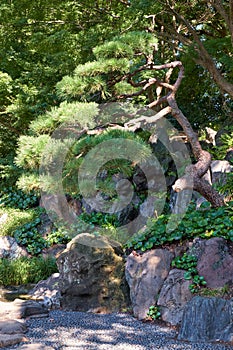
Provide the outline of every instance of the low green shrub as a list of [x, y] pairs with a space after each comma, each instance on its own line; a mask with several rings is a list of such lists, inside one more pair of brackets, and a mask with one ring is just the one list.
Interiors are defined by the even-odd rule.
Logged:
[[2, 216], [2, 221], [0, 224], [0, 235], [2, 236], [6, 236], [8, 235], [13, 237], [14, 235], [15, 230], [19, 227], [36, 219], [40, 214], [40, 210], [38, 209], [31, 209], [26, 211], [18, 210], [20, 209], [6, 208], [0, 208], [0, 219]]
[[55, 229], [55, 230], [48, 234], [46, 238], [46, 242], [47, 242], [49, 246], [51, 246], [55, 244], [67, 244], [71, 239], [71, 237], [66, 234], [62, 229]]
[[149, 307], [149, 310], [147, 314], [148, 317], [153, 320], [159, 319], [161, 317], [161, 313], [158, 306], [155, 306], [153, 305]]
[[29, 191], [31, 192], [26, 193], [14, 187], [4, 187], [0, 192], [0, 206], [3, 207], [9, 207], [17, 209], [27, 209], [32, 208], [38, 205], [38, 197], [34, 191]]
[[38, 230], [38, 227], [41, 223], [41, 219], [38, 217], [32, 221], [25, 224], [17, 228], [14, 232], [14, 237], [19, 245], [24, 246], [28, 252], [29, 253], [33, 255], [37, 255], [41, 253], [43, 249], [48, 247], [49, 245], [48, 243]]
[[184, 252], [183, 256], [179, 257], [179, 256], [175, 258], [172, 262], [172, 267], [177, 267], [175, 268], [187, 270], [184, 274], [184, 278], [187, 280], [191, 280], [192, 278], [192, 283], [189, 287], [190, 291], [194, 293], [198, 292], [201, 287], [202, 286], [206, 286], [206, 282], [203, 276], [199, 276], [197, 269], [197, 258], [194, 256]]
[[191, 204], [185, 215], [173, 231], [169, 231], [167, 228], [168, 221], [173, 217], [174, 223], [179, 217], [175, 215], [162, 215], [157, 218], [152, 218], [148, 220], [146, 229], [142, 232], [135, 235], [126, 243], [125, 247], [130, 250], [133, 249], [143, 251], [149, 250], [157, 246], [182, 241], [186, 239], [192, 239], [195, 237], [207, 238], [216, 237], [221, 237], [233, 242], [233, 202], [229, 202], [228, 205], [216, 209], [214, 208], [195, 210], [194, 204]]
[[47, 236], [43, 237], [40, 231], [40, 226], [43, 222], [39, 216], [33, 220], [23, 225], [18, 227], [14, 232], [14, 236], [18, 244], [25, 247], [28, 253], [32, 255], [39, 255], [44, 249], [49, 247], [55, 244], [62, 243], [66, 244], [71, 238], [65, 234], [67, 233], [61, 229], [63, 228], [56, 228], [51, 232]]
[[14, 260], [4, 259], [0, 259], [0, 285], [6, 286], [19, 285], [31, 283], [36, 283], [41, 280], [46, 279], [54, 273], [58, 271], [55, 258], [51, 257], [44, 258], [41, 256], [39, 257], [31, 257], [33, 258], [22, 257]]

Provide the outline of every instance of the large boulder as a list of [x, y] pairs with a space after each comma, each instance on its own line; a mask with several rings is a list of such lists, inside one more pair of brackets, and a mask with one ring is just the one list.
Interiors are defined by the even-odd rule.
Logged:
[[233, 317], [233, 300], [227, 300], [219, 298], [206, 298], [197, 296], [192, 299], [186, 306], [184, 314], [178, 336], [178, 340], [185, 340], [193, 342], [220, 341], [229, 342], [233, 342], [233, 325], [232, 321]]
[[173, 254], [167, 250], [163, 249], [157, 249], [146, 252], [142, 255], [135, 254], [131, 253], [127, 259], [125, 274], [126, 272], [126, 279], [129, 285], [130, 289], [130, 296], [133, 308], [134, 316], [141, 320], [146, 318], [149, 307], [155, 304], [158, 298], [158, 295], [165, 280], [168, 275], [170, 269], [170, 265], [173, 257]]
[[102, 236], [97, 236], [87, 233], [79, 234], [69, 242], [66, 249], [61, 253], [57, 259], [57, 263], [60, 274], [59, 283], [59, 288], [62, 296], [61, 303], [62, 307], [66, 309], [82, 311], [97, 310], [107, 312], [119, 311], [121, 308], [125, 308], [128, 304], [128, 293], [127, 284], [124, 280], [124, 260], [122, 256], [123, 252], [119, 243]]
[[183, 315], [184, 309], [188, 301], [192, 299], [193, 295], [190, 291], [189, 287], [192, 282], [184, 279], [184, 270], [174, 269], [170, 271], [168, 276], [164, 283], [160, 292], [159, 297], [157, 304], [160, 308], [162, 320], [171, 324], [172, 325], [177, 325], [181, 322]]
[[190, 253], [198, 258], [197, 268], [199, 275], [204, 276], [207, 283], [207, 287], [212, 288], [216, 288], [223, 287], [227, 284], [229, 285], [233, 284], [233, 256], [230, 254], [226, 240], [219, 237], [215, 237], [207, 240], [195, 239], [192, 248], [190, 249]]

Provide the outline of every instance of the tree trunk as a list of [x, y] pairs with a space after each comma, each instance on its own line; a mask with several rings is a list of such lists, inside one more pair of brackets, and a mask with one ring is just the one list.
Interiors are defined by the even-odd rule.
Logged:
[[172, 110], [171, 114], [178, 122], [182, 127], [189, 141], [192, 148], [193, 153], [197, 161], [197, 163], [188, 167], [186, 170], [185, 181], [182, 181], [182, 177], [173, 187], [174, 191], [179, 191], [184, 189], [188, 187], [187, 181], [191, 177], [194, 191], [195, 190], [198, 192], [211, 203], [213, 207], [217, 207], [225, 205], [223, 198], [206, 180], [202, 178], [204, 174], [208, 171], [211, 163], [211, 156], [209, 152], [203, 150], [199, 142], [197, 134], [193, 130], [191, 125], [180, 109], [178, 107], [175, 98], [175, 96], [172, 92], [167, 99], [168, 103]]

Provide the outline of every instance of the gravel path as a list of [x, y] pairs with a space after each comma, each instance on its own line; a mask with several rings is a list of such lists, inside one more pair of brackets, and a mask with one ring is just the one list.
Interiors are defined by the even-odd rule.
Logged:
[[[233, 350], [233, 346], [221, 344], [191, 343], [176, 341], [176, 331], [166, 327], [159, 326], [153, 323], [144, 323], [127, 314], [115, 314], [103, 315], [79, 312], [56, 311], [50, 311], [50, 316], [47, 318], [26, 320], [29, 327], [27, 335], [31, 343], [42, 343], [52, 347], [57, 350], [125, 350], [173, 350]], [[16, 349], [20, 346], [3, 349]]]

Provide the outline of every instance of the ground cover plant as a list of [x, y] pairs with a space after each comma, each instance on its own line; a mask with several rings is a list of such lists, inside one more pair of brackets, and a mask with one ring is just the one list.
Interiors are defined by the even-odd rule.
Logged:
[[7, 286], [28, 284], [29, 283], [36, 283], [42, 280], [46, 279], [54, 273], [58, 271], [56, 263], [56, 259], [54, 257], [50, 257], [44, 258], [42, 256], [38, 257], [21, 257], [17, 259], [12, 260], [6, 259], [0, 259], [0, 285]]
[[[149, 219], [145, 230], [136, 234], [126, 243], [126, 248], [130, 250], [139, 250], [143, 252], [152, 248], [166, 244], [178, 242], [188, 239], [192, 239], [196, 237], [204, 238], [221, 237], [233, 242], [233, 202], [229, 202], [228, 205], [217, 208], [204, 208], [201, 210], [195, 210], [195, 205], [191, 204], [184, 217], [175, 229], [172, 231], [167, 230], [167, 225], [168, 221], [171, 217], [171, 215], [162, 215], [157, 218], [153, 218]], [[177, 217], [178, 216], [173, 215], [174, 223]]]

